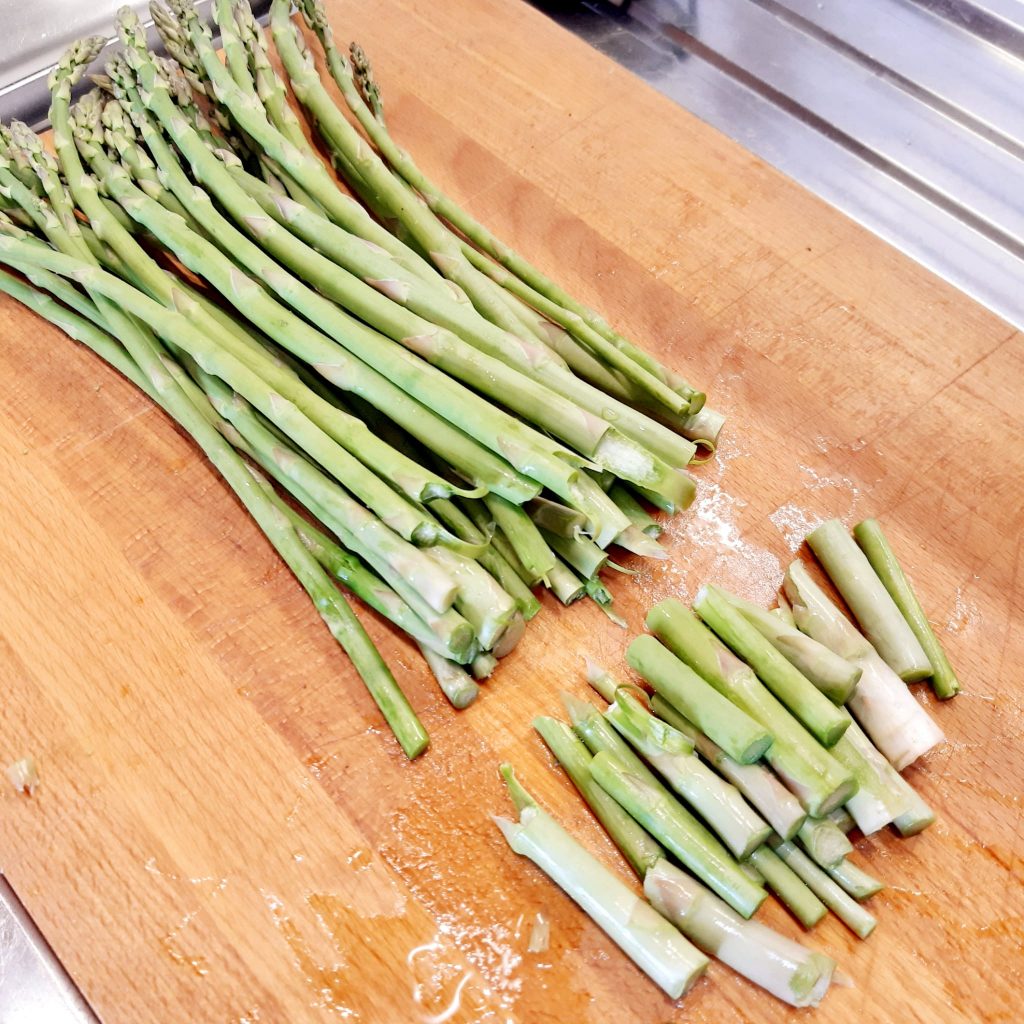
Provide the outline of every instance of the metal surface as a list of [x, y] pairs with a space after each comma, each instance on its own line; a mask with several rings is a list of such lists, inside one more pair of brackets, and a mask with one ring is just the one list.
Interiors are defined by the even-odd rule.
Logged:
[[535, 1], [556, 20], [682, 105], [1016, 325], [1024, 326], [1024, 111], [1024, 4], [1017, 0], [743, 0], [636, 0], [624, 11], [600, 2], [552, 5]]
[[0, 874], [0, 1023], [5, 1024], [98, 1024], [98, 1018], [93, 1014], [77, 989], [26, 912], [5, 878]]

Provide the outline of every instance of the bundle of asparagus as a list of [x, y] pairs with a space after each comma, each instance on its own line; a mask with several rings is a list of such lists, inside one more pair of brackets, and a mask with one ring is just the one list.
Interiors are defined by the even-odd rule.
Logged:
[[[838, 522], [825, 523], [807, 539], [878, 649], [854, 628], [799, 561], [788, 568], [779, 608], [768, 612], [718, 587], [704, 587], [691, 609], [671, 599], [652, 607], [646, 620], [652, 634], [634, 639], [625, 658], [650, 689], [622, 684], [603, 668], [588, 661], [587, 680], [609, 705], [604, 709], [566, 693], [563, 700], [571, 725], [544, 716], [533, 725], [640, 879], [650, 904], [683, 934], [663, 944], [666, 958], [631, 956], [673, 996], [687, 989], [704, 967], [691, 953], [687, 971], [679, 972], [678, 939], [682, 937], [794, 1006], [818, 1004], [829, 986], [836, 963], [750, 920], [771, 890], [804, 928], [811, 929], [831, 911], [862, 940], [874, 930], [877, 920], [863, 904], [884, 886], [851, 859], [853, 828], [867, 835], [891, 824], [903, 835], [916, 834], [934, 821], [934, 814], [898, 772], [943, 739], [940, 731], [900, 678], [933, 676], [937, 691], [954, 694], [959, 684], [878, 524], [870, 519], [853, 530], [862, 552]], [[640, 943], [645, 917], [612, 912], [639, 898], [614, 877], [604, 885], [612, 906], [593, 896], [594, 860], [555, 828], [536, 823], [539, 809], [501, 827], [514, 850], [531, 858], [586, 909], [628, 953]], [[506, 779], [521, 810], [520, 789], [506, 769]], [[589, 902], [575, 895], [581, 885], [589, 885]]]
[[[0, 261], [21, 276], [1, 273], [0, 288], [66, 331], [131, 380], [191, 435], [287, 562], [350, 657], [409, 757], [426, 749], [428, 735], [335, 583], [339, 582], [413, 638], [452, 704], [466, 706], [541, 606], [532, 589], [543, 582], [565, 604], [588, 596], [614, 616], [603, 578], [612, 544], [643, 556], [665, 557], [641, 498], [668, 512], [688, 506], [695, 484], [685, 470], [702, 441], [713, 449], [723, 418], [705, 407], [703, 394], [613, 329], [492, 234], [425, 177], [387, 130], [377, 82], [360, 47], [348, 58], [338, 50], [319, 0], [303, 0], [302, 11], [348, 110], [334, 104], [286, 0], [271, 5], [271, 36], [287, 78], [275, 71], [268, 38], [244, 0], [217, 0], [213, 7], [227, 62], [223, 64], [207, 28], [186, 0], [151, 11], [170, 58], [149, 52], [141, 24], [127, 7], [117, 15], [121, 44], [91, 91], [72, 103], [72, 91], [105, 46], [99, 36], [71, 46], [51, 76], [54, 158], [23, 124], [0, 130]], [[289, 86], [338, 177], [333, 176], [288, 101]]]

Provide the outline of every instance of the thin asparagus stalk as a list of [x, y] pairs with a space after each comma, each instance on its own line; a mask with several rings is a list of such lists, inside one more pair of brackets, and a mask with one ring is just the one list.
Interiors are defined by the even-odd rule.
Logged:
[[418, 644], [425, 659], [440, 688], [455, 709], [463, 709], [471, 704], [479, 694], [479, 687], [472, 677], [462, 666], [439, 655], [432, 649], [422, 644]]
[[494, 655], [489, 652], [482, 652], [473, 659], [470, 665], [470, 671], [474, 679], [478, 682], [484, 682], [492, 676], [498, 665], [498, 660]]
[[773, 743], [771, 733], [752, 716], [717, 690], [653, 637], [645, 635], [634, 639], [626, 650], [627, 663], [653, 686], [672, 706], [696, 725], [735, 760], [747, 765], [761, 758]]
[[662, 859], [646, 876], [643, 890], [653, 906], [704, 952], [721, 960], [739, 973], [786, 1003], [798, 1007], [818, 1005], [828, 990], [836, 964], [830, 958], [810, 950], [755, 921], [746, 921], [725, 903], [667, 861]]
[[768, 844], [759, 847], [752, 853], [750, 861], [762, 875], [766, 884], [801, 924], [806, 929], [811, 929], [823, 919], [828, 912], [827, 907], [807, 885], [776, 853]]
[[662, 847], [627, 814], [593, 779], [590, 773], [591, 752], [564, 722], [549, 717], [537, 717], [532, 724], [555, 758], [569, 776], [574, 785], [641, 880], [655, 863], [665, 855]]
[[743, 917], [750, 918], [766, 897], [766, 892], [743, 873], [728, 852], [703, 828], [700, 836], [698, 823], [660, 786], [654, 787], [643, 777], [630, 770], [605, 750], [595, 754], [590, 767], [593, 778], [611, 796], [642, 826], [686, 866], [703, 880]]
[[944, 740], [943, 733], [897, 675], [811, 578], [803, 564], [797, 560], [789, 566], [783, 583], [799, 628], [849, 661], [861, 667], [862, 674], [849, 706], [873, 742], [898, 771], [905, 767]]
[[694, 743], [697, 750], [719, 773], [736, 787], [777, 833], [788, 839], [794, 836], [806, 817], [804, 810], [796, 798], [769, 769], [759, 763], [743, 764], [730, 757], [714, 742], [685, 718], [659, 692], [652, 696], [652, 709], [656, 715], [689, 737]]
[[545, 579], [553, 568], [555, 557], [534, 522], [522, 508], [495, 494], [484, 495], [484, 502], [495, 522], [505, 535], [523, 566], [531, 576], [539, 580]]
[[853, 529], [854, 538], [885, 588], [890, 595], [925, 652], [931, 668], [931, 685], [937, 697], [947, 699], [959, 692], [960, 684], [930, 623], [877, 520], [869, 519], [857, 524]]
[[760, 682], [751, 669], [732, 654], [681, 602], [671, 599], [652, 607], [647, 617], [647, 626], [677, 657], [770, 732], [774, 740], [764, 756], [782, 780], [811, 814], [821, 815], [846, 802], [855, 790], [855, 780], [782, 706]]
[[563, 605], [569, 605], [586, 596], [586, 584], [560, 559], [556, 556], [555, 565], [548, 574], [547, 585]]
[[663, 531], [660, 524], [648, 513], [627, 488], [620, 484], [615, 484], [609, 492], [609, 496], [629, 518], [634, 526], [656, 541]]
[[804, 853], [791, 843], [776, 838], [768, 840], [771, 847], [778, 855], [807, 885], [822, 902], [831, 910], [861, 939], [866, 939], [874, 929], [877, 923], [876, 919], [852, 898]]
[[668, 784], [673, 791], [690, 805], [718, 835], [736, 858], [742, 860], [767, 839], [772, 830], [749, 806], [736, 789], [713, 772], [693, 753], [693, 745], [689, 738], [649, 713], [638, 699], [606, 673], [600, 679], [610, 685], [605, 687], [594, 682], [596, 673], [588, 669], [592, 683], [607, 700], [609, 692], [613, 701], [604, 715], [613, 726]]
[[787, 625], [776, 615], [719, 588], [718, 593], [729, 601], [765, 639], [816, 687], [837, 705], [846, 704], [860, 677], [861, 670], [838, 656], [826, 647], [798, 630], [794, 624]]
[[847, 893], [859, 902], [865, 901], [885, 888], [884, 884], [866, 872], [846, 857], [837, 864], [825, 870], [833, 881], [837, 882]]
[[717, 587], [703, 586], [694, 601], [694, 610], [738, 656], [748, 663], [758, 677], [823, 746], [831, 748], [848, 726], [850, 719], [845, 709], [838, 708], [806, 679], [804, 675], [773, 646], [731, 603], [729, 598]]
[[566, 832], [516, 783], [510, 767], [504, 765], [502, 770], [519, 813], [518, 823], [499, 817], [493, 818], [513, 851], [529, 858], [577, 903], [634, 962], [673, 999], [678, 998], [694, 984], [707, 967], [709, 961], [663, 918]]
[[798, 840], [810, 857], [820, 866], [826, 869], [835, 868], [854, 848], [844, 833], [828, 818], [812, 818], [808, 817], [798, 832]]
[[856, 618], [866, 636], [887, 664], [907, 683], [930, 676], [932, 669], [925, 651], [863, 552], [838, 520], [829, 520], [807, 535], [807, 542], [816, 555]]

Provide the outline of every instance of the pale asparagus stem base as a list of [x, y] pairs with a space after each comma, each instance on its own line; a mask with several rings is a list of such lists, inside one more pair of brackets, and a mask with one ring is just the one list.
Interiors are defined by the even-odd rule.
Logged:
[[813, 580], [802, 563], [797, 561], [789, 566], [784, 581], [785, 592], [792, 605], [795, 620], [800, 629], [862, 669], [862, 675], [850, 700], [850, 709], [872, 741], [897, 770], [901, 770], [945, 739], [943, 733], [902, 681]]
[[807, 536], [807, 542], [857, 620], [867, 638], [887, 664], [907, 683], [925, 678], [932, 673], [931, 665], [920, 643], [863, 552], [839, 520], [829, 520], [818, 527]]
[[763, 877], [765, 883], [801, 924], [806, 929], [811, 929], [826, 916], [828, 909], [806, 884], [775, 852], [769, 845], [765, 844], [753, 852], [750, 861]]
[[822, 902], [833, 912], [861, 939], [866, 939], [875, 928], [877, 921], [869, 912], [858, 904], [837, 882], [832, 879], [805, 854], [791, 843], [773, 839], [769, 843], [782, 860], [799, 876]]
[[912, 587], [877, 521], [870, 518], [856, 525], [853, 532], [855, 539], [921, 645], [931, 666], [931, 683], [934, 693], [941, 699], [947, 699], [959, 693], [960, 683]]
[[530, 859], [595, 921], [626, 955], [673, 999], [678, 998], [696, 982], [708, 965], [708, 960], [661, 916], [574, 839], [524, 792], [517, 792], [509, 785], [520, 811], [518, 823], [499, 817], [493, 818], [513, 851]]
[[683, 715], [692, 721], [735, 760], [745, 764], [754, 762], [762, 756], [772, 743], [772, 736], [764, 726], [708, 683], [652, 636], [643, 635], [634, 639], [627, 648], [626, 657], [628, 664]]
[[742, 662], [679, 601], [669, 599], [653, 607], [647, 615], [647, 626], [677, 657], [770, 732], [774, 740], [764, 757], [809, 813], [822, 815], [846, 802], [855, 790], [855, 782], [850, 774], [798, 723], [760, 682], [749, 667]]
[[729, 596], [716, 587], [707, 585], [700, 589], [693, 603], [693, 609], [704, 621], [756, 674], [761, 681], [807, 730], [825, 747], [831, 747], [849, 725], [849, 715], [844, 709], [838, 708], [820, 691], [755, 628], [730, 602]]
[[806, 817], [806, 813], [796, 798], [767, 767], [760, 763], [742, 764], [730, 757], [715, 743], [686, 719], [660, 694], [655, 693], [652, 698], [652, 711], [666, 722], [690, 737], [700, 755], [741, 792], [749, 802], [765, 819], [775, 832], [787, 839], [794, 836]]
[[647, 779], [624, 766], [606, 751], [599, 751], [593, 758], [590, 768], [594, 780], [667, 849], [745, 918], [751, 917], [767, 896], [766, 891], [746, 876], [725, 848], [660, 785], [651, 786]]
[[744, 920], [725, 903], [667, 861], [662, 859], [645, 877], [644, 890], [652, 905], [705, 953], [720, 960], [773, 995], [793, 1006], [817, 1006], [827, 991], [836, 965], [831, 959], [808, 949], [757, 922]]
[[592, 755], [583, 743], [566, 724], [554, 718], [538, 717], [533, 722], [534, 727], [623, 855], [641, 880], [650, 868], [665, 855], [662, 847], [645, 831], [595, 782], [590, 774]]

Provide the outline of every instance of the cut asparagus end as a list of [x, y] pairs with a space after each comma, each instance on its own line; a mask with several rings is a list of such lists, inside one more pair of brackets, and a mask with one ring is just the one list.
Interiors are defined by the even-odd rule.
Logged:
[[798, 1007], [818, 1005], [828, 989], [836, 964], [831, 959], [807, 949], [757, 922], [746, 921], [721, 900], [664, 859], [648, 873], [644, 882], [644, 891], [653, 906], [706, 953], [719, 959], [742, 975], [790, 1005]]
[[931, 667], [931, 685], [937, 697], [948, 700], [960, 691], [959, 681], [912, 587], [877, 521], [870, 519], [857, 524], [853, 529], [854, 538], [885, 588], [890, 595], [923, 649]]
[[770, 888], [804, 928], [809, 930], [818, 924], [828, 913], [828, 909], [825, 905], [796, 873], [766, 843], [751, 854], [751, 861], [765, 879], [765, 884]]
[[884, 884], [872, 876], [848, 859], [844, 858], [836, 864], [826, 868], [828, 875], [836, 882], [851, 896], [859, 902], [866, 900], [884, 889]]
[[470, 674], [461, 666], [439, 655], [423, 644], [419, 644], [420, 649], [440, 688], [454, 708], [463, 709], [469, 706], [479, 694], [479, 687]]

